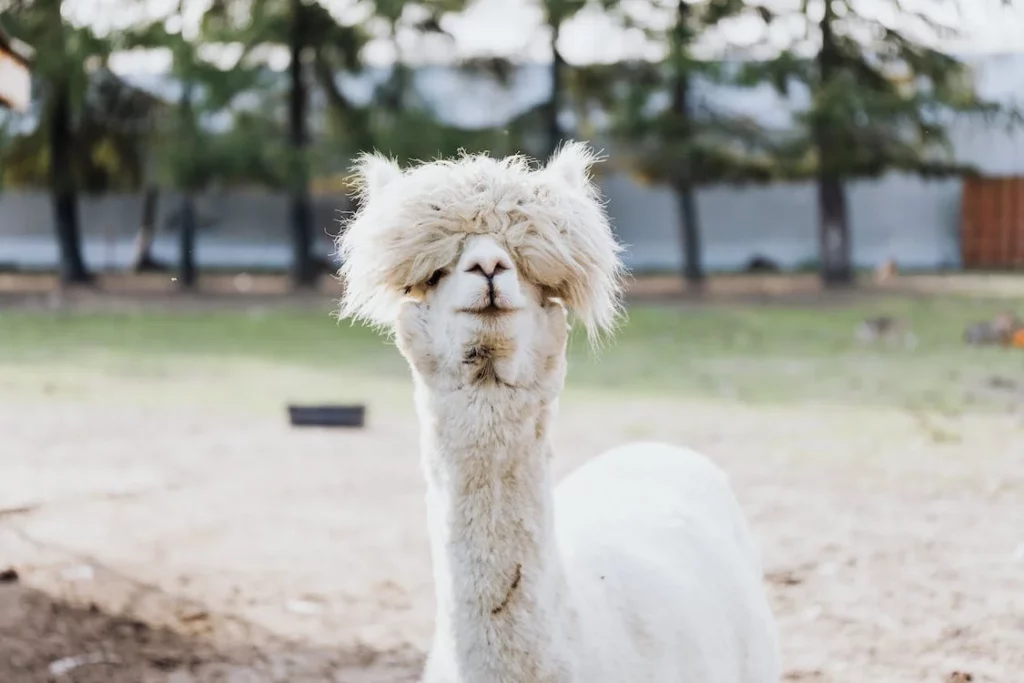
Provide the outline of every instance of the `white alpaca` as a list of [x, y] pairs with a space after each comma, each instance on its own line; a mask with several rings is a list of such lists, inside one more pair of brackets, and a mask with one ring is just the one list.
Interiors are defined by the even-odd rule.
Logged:
[[644, 442], [616, 449], [586, 464], [555, 488], [552, 480], [550, 427], [564, 382], [568, 308], [593, 337], [613, 328], [619, 309], [621, 262], [617, 245], [588, 171], [595, 158], [584, 145], [576, 143], [564, 146], [544, 168], [534, 169], [521, 157], [498, 160], [479, 155], [422, 164], [406, 171], [379, 155], [365, 155], [358, 166], [364, 202], [339, 242], [345, 291], [341, 314], [394, 330], [399, 348], [411, 366], [418, 410], [437, 601], [436, 631], [423, 680], [431, 683], [778, 683], [780, 670], [776, 631], [762, 586], [762, 571], [743, 517], [724, 474], [701, 455], [671, 446]]

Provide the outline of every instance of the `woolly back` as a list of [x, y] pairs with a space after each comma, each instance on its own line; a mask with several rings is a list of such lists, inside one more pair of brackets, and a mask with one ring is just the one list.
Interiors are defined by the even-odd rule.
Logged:
[[622, 267], [620, 245], [616, 240], [589, 169], [598, 159], [583, 142], [563, 145], [543, 168], [534, 168], [523, 155], [497, 159], [480, 154], [423, 163], [403, 171], [395, 162], [377, 153], [362, 155], [356, 166], [361, 205], [337, 241], [344, 290], [341, 315], [391, 329], [404, 295], [429, 280], [433, 273], [456, 262], [467, 236], [485, 234], [497, 238], [515, 259], [519, 276], [541, 288], [548, 297], [560, 299], [586, 328], [592, 340], [613, 329], [621, 309]]

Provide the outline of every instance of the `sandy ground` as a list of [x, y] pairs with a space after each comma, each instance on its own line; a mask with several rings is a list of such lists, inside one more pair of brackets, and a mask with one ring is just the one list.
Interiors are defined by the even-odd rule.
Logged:
[[[362, 431], [294, 430], [279, 418], [119, 403], [114, 407], [60, 399], [30, 402], [0, 390], [0, 568], [13, 567], [18, 575], [0, 575], [0, 682], [60, 681], [117, 683], [312, 682], [384, 683], [416, 680], [432, 626], [432, 599], [414, 421], [407, 399], [371, 401], [369, 425]], [[787, 681], [955, 682], [954, 672], [969, 672], [977, 682], [1020, 683], [1024, 676], [1024, 423], [1019, 415], [940, 417], [844, 406], [810, 406], [762, 409], [730, 404], [657, 402], [629, 403], [570, 396], [565, 402], [558, 435], [560, 472], [576, 466], [602, 449], [628, 439], [663, 438], [701, 448], [729, 472], [764, 550], [771, 596], [782, 628]]]

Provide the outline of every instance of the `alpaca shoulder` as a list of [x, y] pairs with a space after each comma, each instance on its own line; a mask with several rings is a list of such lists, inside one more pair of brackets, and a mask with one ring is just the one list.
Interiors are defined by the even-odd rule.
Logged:
[[652, 667], [650, 681], [680, 680], [761, 682], [778, 680], [778, 647], [774, 623], [763, 594], [761, 566], [754, 544], [725, 474], [707, 458], [688, 450], [662, 444], [640, 443], [619, 447], [594, 459], [566, 478], [556, 489], [556, 528], [567, 575], [584, 630], [581, 640], [588, 643], [617, 642], [619, 647], [597, 650], [596, 666], [627, 671], [632, 667]]
[[742, 566], [744, 573], [761, 575], [761, 563], [756, 547], [726, 474], [708, 458], [692, 450], [661, 443], [639, 442], [612, 449], [586, 463], [559, 483], [555, 492], [556, 520], [559, 540], [565, 551], [575, 550], [589, 554], [611, 549], [617, 553], [626, 550], [640, 556], [670, 557], [681, 566], [698, 570], [703, 563], [728, 562]]
[[558, 513], [567, 524], [583, 523], [589, 526], [596, 520], [626, 523], [635, 528], [646, 523], [667, 531], [698, 522], [714, 527], [732, 527], [736, 517], [743, 517], [725, 472], [706, 457], [692, 450], [656, 442], [637, 442], [614, 448], [590, 460], [560, 482], [556, 490]]

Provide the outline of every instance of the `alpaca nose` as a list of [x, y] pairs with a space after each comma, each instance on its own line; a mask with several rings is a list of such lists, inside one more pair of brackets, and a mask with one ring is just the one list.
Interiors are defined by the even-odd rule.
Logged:
[[481, 253], [469, 259], [465, 266], [465, 272], [478, 273], [490, 281], [497, 275], [502, 272], [510, 269], [511, 265], [505, 255], [497, 252]]

